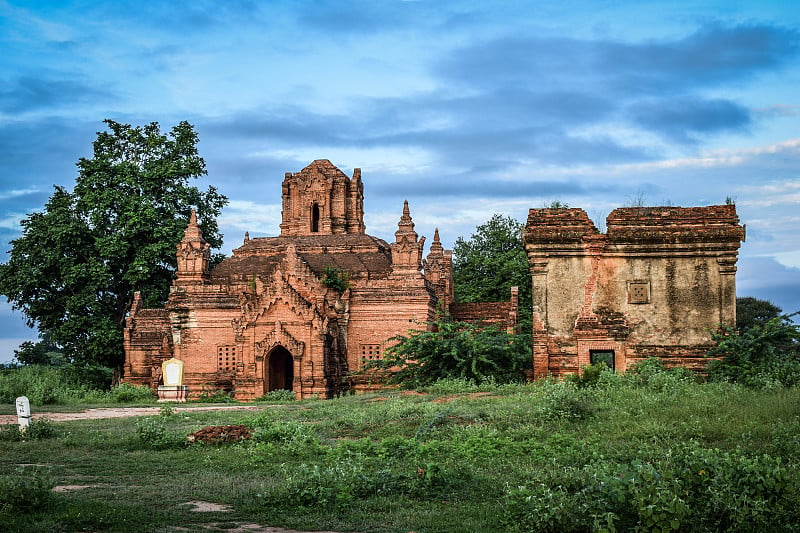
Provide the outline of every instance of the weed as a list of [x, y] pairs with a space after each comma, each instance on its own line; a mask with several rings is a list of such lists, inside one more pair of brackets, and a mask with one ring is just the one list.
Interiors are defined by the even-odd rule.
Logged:
[[221, 389], [204, 389], [193, 399], [196, 401], [202, 403], [230, 403], [235, 401], [231, 394]]
[[428, 422], [420, 426], [415, 435], [415, 439], [422, 441], [433, 431], [433, 429], [446, 423], [448, 417], [452, 411], [452, 408], [447, 408], [436, 413], [434, 417]]
[[136, 431], [140, 444], [147, 448], [160, 449], [164, 449], [176, 447], [182, 445], [185, 441], [184, 437], [168, 430], [163, 417], [155, 418], [146, 417], [139, 420], [136, 424]]
[[9, 424], [0, 429], [0, 441], [11, 441], [38, 440], [51, 438], [57, 435], [56, 427], [50, 420], [42, 419], [32, 420], [25, 430], [21, 431], [18, 424]]
[[5, 513], [13, 513], [20, 512], [25, 513], [41, 509], [47, 505], [52, 499], [52, 489], [54, 484], [48, 472], [42, 468], [19, 467], [10, 475], [0, 477], [0, 512]]
[[295, 396], [294, 392], [290, 390], [281, 389], [277, 390], [270, 391], [259, 397], [254, 400], [257, 401], [276, 402], [279, 401], [295, 401]]
[[149, 402], [155, 399], [152, 389], [146, 386], [140, 386], [127, 383], [123, 383], [111, 389], [111, 396], [115, 402], [121, 403], [140, 402]]

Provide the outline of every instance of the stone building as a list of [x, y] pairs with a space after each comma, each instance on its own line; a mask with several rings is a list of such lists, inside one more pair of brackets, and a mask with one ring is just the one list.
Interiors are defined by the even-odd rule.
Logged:
[[733, 205], [693, 208], [665, 207], [619, 208], [608, 215], [606, 234], [601, 234], [582, 209], [531, 209], [523, 238], [531, 269], [533, 285], [533, 367], [535, 377], [579, 372], [582, 367], [601, 360], [622, 372], [635, 361], [650, 356], [661, 357], [668, 366], [680, 365], [697, 369], [705, 368], [704, 355], [712, 345], [711, 333], [721, 326], [735, 326], [735, 277], [738, 249], [746, 234]]
[[[282, 218], [279, 237], [251, 238], [246, 233], [243, 244], [212, 270], [209, 266], [209, 246], [203, 239], [194, 214], [177, 249], [178, 269], [164, 309], [144, 309], [136, 296], [125, 327], [125, 382], [158, 386], [162, 361], [174, 357], [184, 362], [184, 382], [195, 393], [204, 390], [235, 390], [236, 399], [252, 399], [272, 390], [289, 389], [299, 398], [314, 395], [329, 397], [349, 389], [365, 390], [374, 386], [366, 376], [355, 373], [367, 361], [380, 357], [393, 338], [434, 319], [438, 309], [450, 309], [453, 302], [452, 253], [442, 247], [437, 229], [427, 257], [423, 260], [424, 237], [418, 238], [406, 201], [392, 244], [365, 233], [363, 202], [364, 196], [360, 168], [349, 178], [327, 160], [316, 160], [298, 173], [286, 173], [282, 186]], [[454, 318], [496, 323], [506, 328], [515, 325], [518, 301], [513, 293], [510, 302], [475, 304], [451, 308]]]

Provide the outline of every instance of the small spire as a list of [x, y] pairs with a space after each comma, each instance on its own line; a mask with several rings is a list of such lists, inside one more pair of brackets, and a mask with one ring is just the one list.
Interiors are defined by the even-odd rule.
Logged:
[[244, 235], [244, 243], [245, 243], [249, 242], [250, 238], [249, 233], [249, 231], [246, 231]]
[[408, 201], [404, 201], [403, 213], [398, 224], [398, 229], [395, 234], [399, 243], [399, 238], [403, 235], [413, 234], [413, 239], [416, 243], [417, 234], [413, 231], [415, 225], [410, 215], [410, 211]]
[[191, 212], [190, 219], [185, 231], [184, 241], [200, 242], [204, 242], [201, 229], [198, 224], [196, 210], [193, 208]]
[[431, 245], [429, 254], [434, 255], [443, 255], [443, 248], [440, 239], [439, 232], [438, 228], [435, 228], [434, 236]]

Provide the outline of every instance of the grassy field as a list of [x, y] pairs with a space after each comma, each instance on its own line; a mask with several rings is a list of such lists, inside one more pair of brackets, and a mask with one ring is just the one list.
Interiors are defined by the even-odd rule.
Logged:
[[[757, 391], [723, 383], [698, 384], [683, 375], [664, 372], [637, 376], [603, 375], [594, 387], [544, 380], [533, 384], [476, 387], [450, 380], [411, 394], [395, 391], [320, 401], [264, 403], [262, 411], [171, 413], [168, 407], [155, 417], [39, 423], [23, 441], [11, 426], [0, 432], [0, 531], [178, 531], [177, 526], [196, 531], [208, 523], [220, 531], [245, 522], [293, 529], [373, 532], [542, 531], [800, 531], [798, 451], [800, 447], [800, 390]], [[245, 424], [254, 437], [232, 444], [186, 444], [186, 435], [206, 425]], [[228, 505], [230, 511], [192, 512], [191, 500]], [[82, 487], [56, 492], [52, 487]]]

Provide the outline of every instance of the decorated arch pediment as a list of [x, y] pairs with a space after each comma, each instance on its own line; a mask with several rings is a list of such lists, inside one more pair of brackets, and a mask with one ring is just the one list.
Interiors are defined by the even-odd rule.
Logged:
[[[257, 321], [270, 319], [271, 311], [277, 305], [281, 305], [284, 309], [281, 313], [288, 314], [309, 324], [317, 330], [324, 321], [324, 317], [317, 307], [317, 302], [312, 296], [308, 281], [302, 280], [306, 276], [287, 275], [280, 269], [276, 269], [267, 281], [261, 278], [256, 280], [254, 292], [242, 292], [239, 296], [241, 315], [231, 321], [232, 325], [237, 336], [241, 336], [246, 328], [253, 326]], [[294, 287], [294, 283], [298, 284], [299, 290]]]
[[260, 341], [255, 343], [255, 351], [256, 359], [262, 359], [273, 349], [278, 346], [282, 346], [288, 350], [294, 358], [302, 358], [304, 351], [304, 343], [296, 339], [285, 329], [280, 321], [276, 321], [271, 331]]

